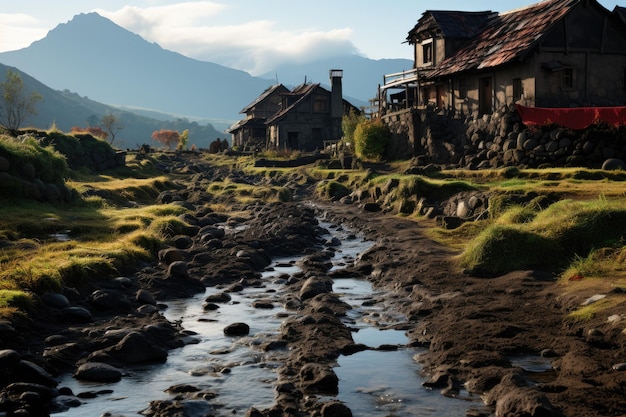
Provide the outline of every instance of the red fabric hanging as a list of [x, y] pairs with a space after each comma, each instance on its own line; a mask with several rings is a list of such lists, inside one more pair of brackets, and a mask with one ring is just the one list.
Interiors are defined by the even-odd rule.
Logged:
[[524, 124], [531, 125], [539, 125], [556, 124], [568, 128], [576, 130], [584, 129], [595, 123], [604, 122], [610, 125], [617, 126], [626, 124], [626, 106], [612, 107], [591, 107], [569, 108], [546, 108], [528, 107], [517, 104], [515, 104]]

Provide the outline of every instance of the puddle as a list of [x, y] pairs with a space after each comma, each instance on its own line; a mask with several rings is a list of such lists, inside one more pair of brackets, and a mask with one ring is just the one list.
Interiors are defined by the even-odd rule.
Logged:
[[531, 386], [542, 383], [548, 383], [554, 381], [556, 378], [556, 372], [552, 366], [550, 357], [548, 358], [536, 355], [519, 355], [507, 357], [513, 366], [521, 368], [524, 372], [527, 381]]

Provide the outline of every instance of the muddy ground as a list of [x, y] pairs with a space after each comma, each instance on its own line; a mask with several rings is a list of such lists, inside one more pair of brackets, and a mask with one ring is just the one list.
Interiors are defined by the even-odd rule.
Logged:
[[[75, 394], [56, 386], [51, 377], [67, 371], [77, 372], [81, 365], [86, 378], [113, 378], [131, 363], [165, 360], [169, 349], [185, 344], [186, 330], [164, 320], [159, 310], [168, 299], [193, 295], [212, 285], [227, 293], [251, 285], [262, 285], [259, 274], [275, 255], [305, 254], [303, 272], [286, 280], [280, 298], [289, 312], [276, 340], [267, 340], [261, 349], [284, 352], [284, 364], [279, 368], [275, 406], [267, 410], [246, 409], [247, 416], [350, 416], [350, 410], [339, 402], [322, 402], [317, 395], [336, 392], [337, 382], [332, 367], [338, 356], [367, 348], [353, 343], [349, 328], [340, 320], [348, 308], [331, 290], [336, 275], [368, 278], [385, 295], [373, 301], [407, 317], [395, 327], [406, 330], [413, 346], [429, 347], [419, 359], [429, 377], [427, 388], [441, 391], [442, 395], [454, 396], [463, 388], [482, 397], [487, 407], [470, 409], [471, 416], [626, 416], [626, 359], [623, 308], [579, 324], [568, 319], [567, 313], [594, 294], [565, 294], [552, 271], [519, 271], [495, 278], [474, 277], [459, 269], [454, 260], [457, 253], [429, 239], [424, 232], [435, 224], [428, 221], [415, 222], [390, 213], [366, 211], [362, 205], [318, 200], [309, 188], [287, 183], [299, 200], [287, 203], [255, 203], [231, 206], [226, 214], [206, 209], [213, 201], [200, 191], [215, 177], [228, 177], [233, 181], [253, 182], [257, 179], [235, 172], [219, 172], [199, 159], [179, 161], [175, 158], [163, 163], [186, 179], [187, 186], [161, 194], [160, 202], [184, 204], [191, 209], [185, 220], [193, 226], [182, 236], [172, 236], [172, 245], [159, 253], [160, 262], [147, 264], [114, 279], [96, 279], [90, 288], [68, 288], [41, 300], [40, 309], [32, 318], [0, 323], [0, 415], [41, 416], [77, 404]], [[360, 232], [375, 243], [356, 265], [338, 272], [329, 272], [333, 246], [322, 239], [317, 219], [321, 217]], [[185, 400], [203, 398], [210, 402], [214, 393], [199, 394], [190, 388], [169, 401], [152, 402], [143, 412], [145, 416], [185, 416]], [[554, 370], [538, 380], [510, 363], [511, 356], [536, 355], [550, 358]], [[95, 377], [88, 363], [106, 364]]]

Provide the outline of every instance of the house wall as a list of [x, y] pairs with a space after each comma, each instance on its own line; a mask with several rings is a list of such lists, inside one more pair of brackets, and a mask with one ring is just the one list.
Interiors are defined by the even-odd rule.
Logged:
[[[626, 55], [606, 54], [587, 52], [571, 52], [567, 54], [554, 52], [550, 53], [537, 54], [536, 63], [536, 71], [538, 75], [536, 82], [537, 95], [535, 105], [539, 107], [605, 106], [626, 105]], [[563, 71], [547, 71], [541, 68], [541, 63], [557, 61], [572, 69], [572, 88], [563, 85]]]
[[[269, 133], [270, 145], [276, 149], [296, 149], [304, 151], [312, 151], [318, 149], [322, 149], [324, 140], [337, 139], [332, 137], [330, 110], [330, 94], [323, 94], [316, 92], [308, 97], [293, 110], [287, 113], [281, 120], [270, 127]], [[323, 96], [326, 98], [327, 104], [325, 111], [314, 111], [314, 100]]]

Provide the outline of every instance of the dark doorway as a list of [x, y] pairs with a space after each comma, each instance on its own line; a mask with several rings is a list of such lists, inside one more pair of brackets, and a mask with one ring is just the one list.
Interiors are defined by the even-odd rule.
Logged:
[[493, 99], [493, 94], [492, 81], [491, 77], [488, 77], [479, 79], [479, 111], [480, 115], [492, 113]]
[[295, 150], [299, 149], [299, 139], [298, 141], [299, 132], [288, 132], [287, 143], [287, 148]]

